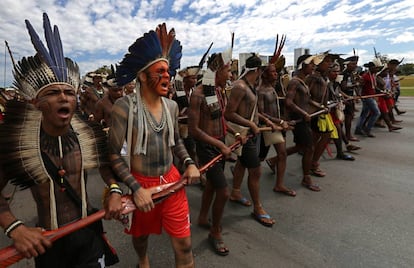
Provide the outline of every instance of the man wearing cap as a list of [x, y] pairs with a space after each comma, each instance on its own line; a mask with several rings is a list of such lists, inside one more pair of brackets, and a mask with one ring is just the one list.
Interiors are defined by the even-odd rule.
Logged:
[[[117, 68], [116, 74], [117, 82], [121, 85], [126, 84], [136, 78], [139, 84], [136, 94], [131, 94], [116, 100], [112, 110], [112, 125], [109, 132], [110, 154], [113, 169], [118, 176], [132, 191], [134, 202], [137, 208], [134, 212], [131, 223], [131, 227], [126, 229], [126, 233], [132, 235], [132, 241], [139, 258], [139, 267], [149, 267], [148, 246], [148, 239], [150, 234], [160, 234], [163, 228], [170, 237], [175, 257], [175, 267], [194, 267], [191, 242], [190, 219], [188, 202], [184, 188], [180, 188], [160, 203], [154, 204], [149, 187], [172, 183], [180, 185], [189, 184], [200, 177], [199, 171], [187, 152], [178, 132], [178, 120], [179, 110], [176, 102], [166, 97], [169, 90], [170, 76], [174, 76], [180, 65], [182, 47], [179, 41], [175, 39], [175, 32], [172, 28], [168, 33], [164, 22], [154, 31], [147, 32], [133, 43]], [[173, 163], [174, 156], [187, 167], [180, 180], [181, 175]], [[127, 136], [129, 159], [124, 159], [121, 154], [121, 149]]]
[[[376, 136], [371, 133], [372, 128], [380, 115], [377, 103], [373, 97], [362, 98], [362, 110], [359, 119], [358, 123], [355, 129], [355, 134], [360, 135], [365, 135], [372, 138]], [[361, 96], [366, 96], [375, 95], [377, 86], [376, 81], [376, 74], [383, 66], [379, 59], [375, 58], [374, 60], [363, 65], [368, 68], [368, 71], [363, 74], [361, 78], [362, 87]]]
[[343, 77], [341, 82], [341, 86], [342, 92], [346, 95], [343, 97], [351, 98], [343, 103], [345, 104], [344, 113], [345, 117], [344, 122], [345, 134], [345, 138], [350, 141], [359, 141], [359, 139], [355, 137], [351, 134], [352, 121], [354, 117], [355, 109], [355, 103], [353, 99], [352, 101], [352, 96], [360, 95], [360, 89], [359, 85], [360, 85], [359, 77], [356, 73], [357, 64], [359, 57], [357, 56], [352, 56], [345, 59], [343, 64], [346, 66], [342, 73]]
[[229, 121], [236, 124], [250, 128], [250, 133], [254, 136], [248, 140], [243, 146], [242, 151], [236, 162], [233, 175], [233, 188], [230, 196], [230, 200], [246, 206], [251, 206], [251, 202], [241, 195], [241, 185], [246, 167], [248, 172], [248, 189], [253, 202], [253, 211], [251, 214], [253, 218], [263, 225], [271, 228], [276, 221], [267, 214], [260, 201], [260, 187], [259, 182], [261, 174], [261, 166], [256, 145], [257, 136], [260, 132], [258, 125], [259, 116], [257, 112], [257, 96], [256, 87], [257, 81], [260, 75], [261, 60], [257, 55], [253, 54], [246, 60], [246, 65], [244, 70], [239, 79], [233, 83], [233, 87], [231, 91], [229, 100], [225, 112], [225, 118]]
[[316, 66], [314, 62], [315, 56], [309, 55], [303, 55], [298, 58], [297, 63], [298, 69], [295, 76], [289, 81], [287, 88], [287, 93], [285, 101], [288, 116], [290, 120], [296, 120], [295, 128], [293, 130], [295, 146], [287, 148], [287, 154], [290, 155], [299, 151], [303, 153], [302, 158], [302, 168], [303, 178], [301, 184], [308, 189], [314, 191], [320, 191], [321, 189], [318, 185], [313, 182], [311, 176], [311, 167], [314, 148], [311, 125], [310, 126], [311, 117], [309, 113], [311, 104], [309, 88], [305, 82], [306, 77], [314, 72]]

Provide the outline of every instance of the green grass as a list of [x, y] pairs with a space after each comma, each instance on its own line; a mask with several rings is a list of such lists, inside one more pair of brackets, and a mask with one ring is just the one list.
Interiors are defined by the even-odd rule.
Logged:
[[402, 76], [399, 78], [404, 79], [400, 81], [401, 89], [401, 96], [414, 96], [414, 76]]

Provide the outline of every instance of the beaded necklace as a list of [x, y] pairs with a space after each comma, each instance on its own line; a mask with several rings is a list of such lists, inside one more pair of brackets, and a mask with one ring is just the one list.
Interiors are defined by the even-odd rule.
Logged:
[[166, 122], [166, 117], [163, 108], [162, 111], [161, 119], [160, 123], [156, 122], [156, 121], [152, 115], [148, 110], [144, 102], [142, 100], [142, 102], [144, 113], [146, 120], [149, 124], [152, 130], [157, 133], [164, 129]]

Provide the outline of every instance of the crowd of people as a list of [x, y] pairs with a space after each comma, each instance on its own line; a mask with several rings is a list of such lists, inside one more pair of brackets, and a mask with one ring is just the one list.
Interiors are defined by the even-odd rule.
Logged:
[[[239, 76], [232, 62], [232, 48], [203, 57], [199, 65], [180, 68], [182, 45], [176, 38], [174, 29], [168, 30], [165, 23], [139, 37], [129, 48], [123, 59], [109, 73], [89, 72], [82, 81], [77, 64], [64, 56], [58, 30], [52, 30], [48, 16], [44, 13], [46, 47], [40, 39], [28, 20], [27, 27], [37, 53], [18, 62], [14, 69], [16, 97], [11, 97], [2, 103], [5, 115], [0, 128], [0, 190], [10, 183], [24, 189], [29, 188], [37, 206], [37, 227], [27, 226], [12, 213], [5, 192], [0, 197], [0, 225], [19, 253], [28, 258], [35, 258], [36, 267], [104, 267], [118, 262], [109, 256], [108, 245], [102, 237], [103, 230], [94, 224], [83, 227], [52, 243], [42, 234], [46, 230], [55, 230], [88, 217], [95, 210], [89, 203], [86, 187], [88, 169], [98, 169], [107, 189], [104, 199], [105, 219], [121, 219], [138, 257], [138, 267], [149, 267], [148, 240], [150, 234], [159, 234], [164, 230], [170, 237], [177, 267], [195, 267], [191, 239], [190, 213], [185, 187], [177, 187], [162, 201], [153, 201], [154, 188], [165, 185], [187, 185], [195, 183], [205, 176], [200, 208], [195, 224], [209, 231], [207, 238], [215, 253], [224, 257], [231, 251], [222, 238], [222, 221], [227, 201], [252, 208], [251, 217], [265, 227], [272, 227], [276, 221], [266, 211], [260, 200], [260, 180], [264, 161], [275, 175], [274, 192], [294, 197], [298, 194], [284, 184], [288, 156], [297, 153], [302, 154], [302, 187], [317, 192], [323, 189], [312, 180], [312, 176], [327, 176], [320, 164], [320, 158], [332, 141], [335, 146], [338, 160], [356, 160], [349, 152], [361, 149], [358, 136], [375, 137], [373, 127], [387, 127], [391, 133], [402, 129], [394, 113], [400, 115], [406, 112], [398, 109], [399, 83], [397, 68], [401, 61], [393, 59], [383, 63], [377, 58], [363, 65], [367, 70], [358, 70], [358, 55], [344, 59], [331, 52], [300, 56], [296, 62], [297, 68], [291, 77], [285, 70], [281, 43], [266, 63], [254, 52], [247, 59]], [[128, 216], [123, 215], [124, 205], [122, 198], [125, 188], [130, 192], [136, 209]], [[231, 188], [225, 175], [225, 164], [233, 161]], [[358, 102], [363, 103], [356, 127], [352, 128]], [[286, 135], [289, 130], [294, 134], [294, 145], [287, 148]], [[241, 190], [246, 171], [249, 197], [244, 196]], [[273, 146], [277, 155], [267, 159], [268, 151]]]

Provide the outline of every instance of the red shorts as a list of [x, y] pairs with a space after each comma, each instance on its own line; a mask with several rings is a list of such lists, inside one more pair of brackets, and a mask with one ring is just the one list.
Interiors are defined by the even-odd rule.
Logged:
[[381, 113], [389, 113], [387, 104], [386, 99], [382, 98], [384, 97], [379, 97], [377, 102], [378, 106], [379, 109]]
[[336, 115], [336, 114], [335, 110], [334, 110], [330, 112], [330, 114], [332, 118], [332, 120], [335, 125], [341, 123], [341, 122]]
[[394, 105], [395, 103], [393, 98], [391, 97], [389, 97], [385, 99], [388, 107], [390, 110], [393, 106], [394, 108]]
[[[191, 235], [190, 226], [190, 218], [188, 202], [185, 190], [184, 188], [155, 205], [155, 208], [148, 212], [142, 212], [137, 209], [133, 212], [133, 215], [130, 230], [125, 230], [126, 233], [136, 237], [152, 234], [161, 234], [163, 228], [171, 237], [183, 238]], [[132, 173], [132, 174], [140, 184], [142, 187], [146, 188], [166, 183], [175, 182], [179, 180], [181, 176], [175, 166], [172, 166], [170, 170], [165, 174], [163, 175], [163, 179], [161, 182], [160, 177], [149, 177], [143, 176], [137, 173]]]

